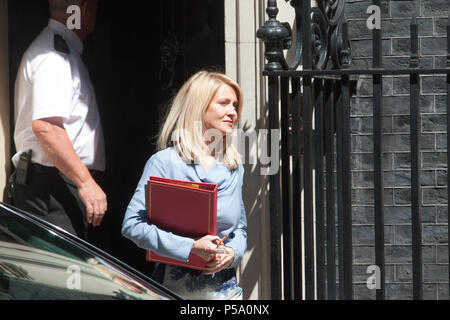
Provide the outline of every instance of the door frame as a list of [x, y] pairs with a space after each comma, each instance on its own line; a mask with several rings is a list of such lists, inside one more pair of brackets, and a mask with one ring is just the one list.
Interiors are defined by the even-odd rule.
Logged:
[[8, 0], [0, 0], [0, 82], [0, 147], [2, 150], [4, 156], [0, 157], [0, 189], [2, 193], [6, 186], [8, 177], [10, 173], [11, 137], [12, 139], [11, 124], [11, 120], [12, 110], [10, 97], [9, 70], [9, 38], [8, 34], [9, 30], [8, 25]]

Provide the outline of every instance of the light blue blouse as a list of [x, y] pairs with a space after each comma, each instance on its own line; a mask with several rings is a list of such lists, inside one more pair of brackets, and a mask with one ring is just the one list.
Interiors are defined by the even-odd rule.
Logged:
[[147, 221], [146, 217], [145, 196], [145, 188], [150, 176], [156, 176], [173, 179], [201, 182], [214, 183], [218, 185], [217, 211], [217, 236], [221, 237], [229, 235], [224, 244], [234, 250], [235, 258], [229, 268], [234, 268], [242, 258], [247, 246], [247, 235], [245, 230], [247, 226], [246, 215], [242, 197], [242, 190], [244, 169], [241, 164], [235, 170], [231, 171], [222, 163], [216, 161], [206, 174], [201, 164], [191, 164], [185, 163], [173, 148], [167, 148], [155, 154], [147, 161], [136, 190], [127, 208], [122, 227], [122, 235], [133, 241], [138, 247], [154, 251], [160, 255], [187, 262], [194, 240], [191, 238], [183, 237], [161, 229]]

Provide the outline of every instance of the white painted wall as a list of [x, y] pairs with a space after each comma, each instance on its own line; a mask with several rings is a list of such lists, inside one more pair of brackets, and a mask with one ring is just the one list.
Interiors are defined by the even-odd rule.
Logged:
[[[246, 132], [253, 132], [258, 134], [260, 128], [265, 128], [266, 116], [266, 100], [264, 96], [264, 90], [262, 72], [263, 58], [262, 45], [256, 37], [256, 32], [265, 20], [263, 15], [264, 10], [261, 6], [263, 1], [253, 0], [226, 0], [225, 5], [225, 29], [226, 73], [241, 85], [244, 95], [244, 106], [241, 117], [240, 126]], [[260, 166], [259, 161], [249, 161], [249, 154], [256, 155], [259, 150], [258, 143], [252, 143], [246, 152], [244, 186], [243, 197], [247, 213], [248, 227], [247, 231], [248, 237], [248, 244], [247, 251], [238, 271], [239, 282], [244, 290], [244, 299], [270, 299], [270, 233], [267, 185], [268, 177], [260, 175]]]

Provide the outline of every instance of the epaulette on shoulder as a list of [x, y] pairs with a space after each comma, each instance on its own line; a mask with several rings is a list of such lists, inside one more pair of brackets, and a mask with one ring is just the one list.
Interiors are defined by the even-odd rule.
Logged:
[[58, 34], [55, 34], [54, 37], [54, 49], [59, 52], [70, 55], [70, 50], [66, 42], [63, 37]]

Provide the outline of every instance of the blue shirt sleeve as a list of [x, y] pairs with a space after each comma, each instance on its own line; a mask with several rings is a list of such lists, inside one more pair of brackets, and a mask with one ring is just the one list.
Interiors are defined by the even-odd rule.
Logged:
[[154, 176], [165, 177], [164, 166], [157, 156], [152, 156], [146, 164], [136, 190], [127, 208], [122, 227], [122, 235], [131, 240], [140, 248], [153, 251], [162, 256], [182, 261], [187, 261], [191, 251], [194, 240], [187, 237], [182, 237], [163, 230], [148, 222], [146, 215], [145, 196], [145, 188], [150, 176]]
[[247, 247], [247, 232], [246, 234], [247, 222], [246, 213], [242, 197], [242, 189], [243, 183], [244, 169], [242, 165], [240, 165], [238, 171], [239, 169], [239, 186], [236, 191], [239, 192], [240, 206], [240, 219], [238, 224], [235, 230], [233, 231], [234, 237], [229, 237], [225, 243], [225, 246], [232, 248], [234, 250], [235, 256], [233, 261], [229, 268], [235, 268], [240, 261], [243, 257]]

